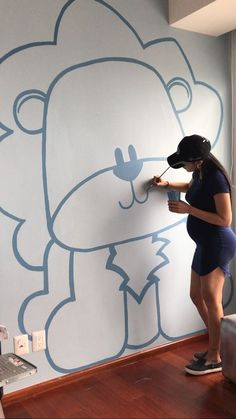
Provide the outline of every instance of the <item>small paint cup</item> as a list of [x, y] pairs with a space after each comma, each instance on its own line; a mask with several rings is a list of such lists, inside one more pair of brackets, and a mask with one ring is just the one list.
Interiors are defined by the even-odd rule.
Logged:
[[167, 191], [168, 200], [173, 201], [179, 201], [180, 199], [180, 192], [178, 191], [168, 190], [170, 191]]

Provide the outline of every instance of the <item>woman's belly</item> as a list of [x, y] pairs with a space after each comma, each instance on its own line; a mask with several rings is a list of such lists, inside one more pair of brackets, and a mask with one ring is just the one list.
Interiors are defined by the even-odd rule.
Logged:
[[198, 244], [207, 245], [211, 246], [214, 245], [217, 247], [231, 247], [236, 249], [236, 236], [233, 230], [229, 227], [223, 227], [211, 224], [198, 219], [190, 215], [187, 221], [187, 229], [189, 236]]

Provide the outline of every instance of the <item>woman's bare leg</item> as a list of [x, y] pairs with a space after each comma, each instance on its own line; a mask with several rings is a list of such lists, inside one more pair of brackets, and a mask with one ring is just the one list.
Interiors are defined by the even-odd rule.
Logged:
[[207, 328], [208, 328], [208, 310], [202, 295], [201, 282], [201, 277], [196, 272], [192, 270], [191, 275], [190, 296], [199, 313]]
[[220, 321], [223, 316], [222, 297], [225, 276], [223, 271], [219, 267], [207, 275], [200, 277], [202, 297], [204, 301], [207, 308], [208, 318], [208, 323], [209, 345], [207, 357], [207, 362], [213, 363], [217, 363], [221, 361], [220, 354]]
[[0, 403], [0, 418], [5, 418], [3, 410], [1, 400]]

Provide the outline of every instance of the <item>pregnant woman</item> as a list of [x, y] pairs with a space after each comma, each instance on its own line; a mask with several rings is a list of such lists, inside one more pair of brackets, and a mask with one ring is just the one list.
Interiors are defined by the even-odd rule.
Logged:
[[192, 363], [184, 367], [187, 374], [200, 375], [222, 371], [220, 352], [220, 321], [223, 316], [222, 294], [225, 276], [228, 272], [228, 264], [235, 254], [236, 250], [236, 236], [230, 226], [232, 218], [231, 197], [231, 185], [227, 174], [221, 163], [212, 155], [210, 141], [198, 135], [185, 136], [179, 144], [176, 152], [167, 158], [168, 164], [175, 169], [183, 167], [187, 172], [193, 172], [191, 181], [187, 183], [168, 182], [155, 175], [152, 183], [158, 187], [163, 187], [186, 193], [186, 202], [180, 201], [168, 201], [169, 211], [188, 215], [187, 226], [188, 235], [197, 243], [192, 263], [190, 296], [206, 326], [208, 330], [209, 340], [208, 350], [204, 352], [198, 352], [194, 354]]

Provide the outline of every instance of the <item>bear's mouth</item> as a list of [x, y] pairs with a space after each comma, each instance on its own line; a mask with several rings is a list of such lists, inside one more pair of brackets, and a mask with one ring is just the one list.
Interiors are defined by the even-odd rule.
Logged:
[[130, 209], [136, 201], [139, 204], [145, 204], [143, 203], [147, 202], [149, 195], [149, 190], [146, 190], [145, 197], [142, 199], [138, 199], [136, 195], [135, 190], [133, 183], [133, 181], [130, 181], [131, 191], [131, 199], [130, 203], [126, 205], [119, 201], [119, 205], [122, 209], [127, 210], [125, 209]]

